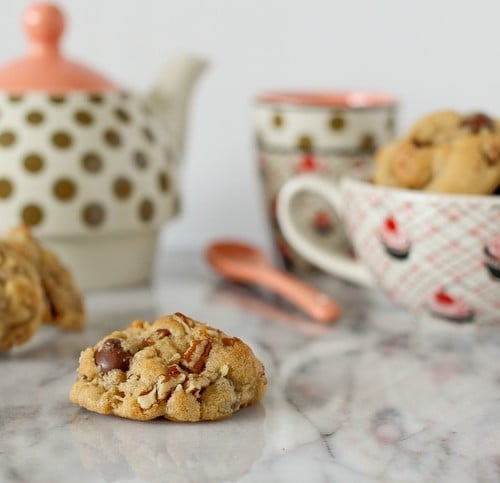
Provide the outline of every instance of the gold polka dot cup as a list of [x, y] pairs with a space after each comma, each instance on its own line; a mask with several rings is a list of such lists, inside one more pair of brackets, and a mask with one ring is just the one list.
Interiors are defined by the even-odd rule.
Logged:
[[[321, 93], [317, 92], [269, 93], [258, 97], [254, 112], [254, 123], [259, 159], [259, 166], [266, 209], [271, 226], [277, 252], [285, 267], [302, 272], [311, 266], [284, 238], [277, 222], [276, 213], [276, 199], [279, 189], [290, 179], [305, 173], [314, 173], [335, 181], [345, 174], [360, 178], [370, 177], [373, 167], [373, 153], [377, 147], [392, 140], [395, 134], [397, 102], [394, 98], [386, 94], [360, 91]], [[324, 200], [309, 193], [299, 195], [294, 208], [295, 216], [303, 231], [314, 242], [328, 249], [347, 255], [352, 251], [342, 223]]]
[[88, 68], [62, 58], [57, 41], [63, 30], [63, 16], [58, 8], [48, 4], [38, 4], [28, 8], [23, 19], [30, 42], [28, 53], [25, 57], [0, 68], [0, 232], [21, 222], [33, 227], [37, 236], [54, 249], [68, 265], [81, 285], [87, 288], [105, 287], [139, 282], [147, 279], [150, 275], [158, 230], [177, 213], [180, 194], [178, 182], [178, 163], [183, 147], [186, 112], [190, 91], [203, 66], [201, 61], [184, 56], [175, 59], [149, 95], [142, 96], [121, 89]]

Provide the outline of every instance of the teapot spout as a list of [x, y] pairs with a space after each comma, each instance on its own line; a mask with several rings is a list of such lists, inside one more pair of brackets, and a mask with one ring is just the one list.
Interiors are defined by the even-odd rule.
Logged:
[[182, 155], [184, 149], [186, 125], [190, 96], [195, 83], [207, 64], [204, 60], [194, 57], [188, 55], [182, 54], [170, 60], [161, 73], [156, 83], [153, 87], [148, 97], [149, 104], [154, 108], [158, 116], [163, 119], [172, 137], [174, 148], [178, 155]]

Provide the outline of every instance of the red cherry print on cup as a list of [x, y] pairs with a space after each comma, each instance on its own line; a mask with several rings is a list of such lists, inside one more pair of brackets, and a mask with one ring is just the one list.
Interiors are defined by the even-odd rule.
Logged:
[[320, 167], [314, 155], [310, 153], [307, 153], [303, 155], [296, 169], [297, 172], [300, 173], [314, 172], [319, 171]]
[[394, 217], [388, 216], [383, 222], [380, 232], [380, 236], [381, 242], [387, 254], [394, 259], [399, 260], [404, 260], [408, 257], [410, 250], [410, 242], [403, 231], [399, 227]]
[[391, 217], [387, 217], [385, 221], [385, 226], [388, 231], [395, 232], [397, 231], [397, 226], [396, 221]]
[[330, 234], [333, 230], [334, 226], [330, 217], [329, 214], [324, 211], [319, 211], [315, 213], [313, 218], [312, 223], [314, 230], [321, 235], [325, 235]]
[[427, 306], [430, 313], [438, 318], [457, 323], [468, 323], [473, 321], [474, 317], [474, 312], [473, 310], [464, 299], [453, 295], [443, 288], [440, 288], [430, 296], [427, 302]]
[[453, 303], [454, 301], [453, 297], [452, 297], [445, 292], [440, 290], [434, 296], [436, 301], [441, 304], [449, 305]]
[[496, 281], [500, 281], [500, 234], [498, 234], [491, 238], [484, 248], [485, 265], [492, 280]]

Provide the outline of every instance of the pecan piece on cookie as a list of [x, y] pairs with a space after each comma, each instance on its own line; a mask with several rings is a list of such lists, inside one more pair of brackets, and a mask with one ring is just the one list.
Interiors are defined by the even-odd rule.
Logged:
[[250, 348], [238, 338], [233, 338], [214, 328], [178, 313], [162, 317], [152, 323], [136, 321], [123, 331], [112, 333], [92, 347], [85, 350], [81, 354], [77, 380], [71, 389], [70, 396], [71, 401], [89, 410], [104, 414], [112, 414], [131, 419], [148, 420], [160, 417], [175, 421], [190, 421], [213, 420], [227, 417], [242, 408], [258, 402], [264, 397], [267, 382], [263, 365], [255, 356]]

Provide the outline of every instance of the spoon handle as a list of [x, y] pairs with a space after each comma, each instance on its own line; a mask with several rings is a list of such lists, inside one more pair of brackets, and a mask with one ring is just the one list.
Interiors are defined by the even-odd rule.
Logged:
[[300, 308], [315, 320], [326, 323], [330, 322], [338, 318], [341, 312], [338, 304], [327, 294], [279, 270], [270, 267], [263, 270], [259, 270], [258, 280], [260, 284], [272, 290]]

